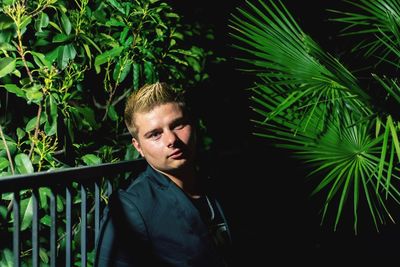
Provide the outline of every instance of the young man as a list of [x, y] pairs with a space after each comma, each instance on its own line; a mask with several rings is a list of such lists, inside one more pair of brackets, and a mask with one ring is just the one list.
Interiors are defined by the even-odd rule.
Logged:
[[227, 266], [226, 251], [230, 244], [230, 233], [224, 216], [220, 206], [208, 188], [206, 180], [199, 174], [196, 162], [196, 138], [194, 122], [181, 95], [165, 83], [157, 83], [144, 86], [128, 98], [125, 109], [125, 122], [132, 136], [132, 143], [148, 164], [147, 169], [132, 181], [126, 189], [119, 189], [112, 194], [103, 216], [100, 236], [97, 245], [95, 265], [100, 267], [109, 266], [173, 266], [214, 267]]

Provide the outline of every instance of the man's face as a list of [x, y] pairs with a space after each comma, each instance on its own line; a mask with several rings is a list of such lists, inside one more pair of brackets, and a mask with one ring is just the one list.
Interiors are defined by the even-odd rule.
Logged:
[[193, 128], [188, 119], [185, 117], [181, 108], [177, 103], [167, 103], [156, 107], [149, 112], [135, 114], [135, 124], [137, 128], [137, 138], [132, 138], [132, 143], [138, 151], [147, 161], [151, 166], [160, 171], [169, 174], [173, 174], [180, 171], [192, 164], [195, 151], [195, 137]]

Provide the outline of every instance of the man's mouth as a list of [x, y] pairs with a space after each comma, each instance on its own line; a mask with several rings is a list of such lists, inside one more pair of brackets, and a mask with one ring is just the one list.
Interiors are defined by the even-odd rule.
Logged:
[[182, 157], [184, 154], [182, 150], [177, 150], [175, 151], [171, 154], [168, 156], [168, 158], [177, 159], [183, 158]]

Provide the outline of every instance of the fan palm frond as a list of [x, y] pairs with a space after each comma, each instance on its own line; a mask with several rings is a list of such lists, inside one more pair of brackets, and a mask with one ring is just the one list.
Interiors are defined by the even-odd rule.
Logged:
[[[400, 203], [400, 194], [395, 185], [398, 180], [396, 163], [400, 160], [400, 149], [397, 134], [399, 126], [390, 115], [383, 116], [383, 121], [371, 103], [371, 96], [359, 86], [356, 77], [335, 58], [321, 49], [311, 38], [303, 32], [283, 4], [278, 1], [265, 2], [258, 0], [257, 5], [247, 2], [247, 9], [239, 8], [230, 21], [231, 35], [235, 41], [233, 46], [242, 52], [236, 59], [246, 65], [241, 69], [254, 74], [257, 80], [252, 91], [253, 109], [259, 118], [253, 120], [259, 130], [256, 135], [274, 140], [277, 146], [294, 151], [299, 158], [314, 168], [310, 175], [322, 178], [312, 193], [327, 193], [322, 214], [323, 222], [330, 207], [337, 203], [334, 229], [338, 227], [345, 205], [350, 197], [353, 201], [354, 229], [357, 233], [359, 201], [365, 201], [375, 226], [385, 222], [385, 218], [393, 219], [386, 204], [389, 199]], [[375, 78], [397, 101], [399, 88], [395, 81]], [[352, 19], [356, 21], [361, 20], [361, 16]], [[359, 6], [368, 5], [364, 0]], [[378, 3], [372, 11], [381, 7]], [[386, 36], [385, 40], [393, 40]]]
[[[382, 54], [382, 59], [385, 59], [390, 53], [393, 48], [399, 49], [400, 48], [397, 41], [400, 40], [400, 4], [398, 1], [388, 0], [373, 1], [369, 0], [362, 0], [358, 1], [345, 1], [350, 5], [356, 8], [356, 11], [352, 12], [329, 9], [327, 10], [341, 17], [333, 18], [329, 20], [343, 23], [347, 25], [342, 31], [341, 35], [346, 36], [356, 35], [364, 38], [363, 41], [358, 43], [355, 49], [364, 49], [366, 56], [377, 56], [377, 53]], [[387, 42], [397, 43], [396, 46], [389, 47], [381, 40], [386, 38]]]

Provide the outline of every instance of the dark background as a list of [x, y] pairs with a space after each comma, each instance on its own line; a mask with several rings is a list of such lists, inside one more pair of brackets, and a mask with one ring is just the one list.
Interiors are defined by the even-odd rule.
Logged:
[[[231, 228], [235, 243], [235, 266], [285, 266], [290, 263], [323, 266], [349, 262], [362, 263], [397, 261], [400, 245], [400, 231], [398, 226], [390, 222], [380, 227], [380, 233], [373, 227], [370, 215], [361, 213], [359, 220], [359, 233], [355, 235], [353, 229], [353, 218], [351, 213], [345, 215], [335, 232], [333, 228], [334, 218], [330, 217], [321, 227], [320, 223], [323, 195], [309, 196], [315, 183], [306, 179], [307, 171], [302, 163], [293, 158], [290, 152], [275, 148], [271, 142], [253, 135], [253, 126], [249, 121], [255, 115], [250, 109], [249, 94], [247, 90], [252, 84], [252, 78], [237, 69], [241, 66], [233, 59], [237, 53], [231, 46], [233, 41], [228, 34], [230, 30], [228, 26], [231, 14], [236, 12], [235, 7], [246, 7], [245, 1], [173, 1], [172, 4], [187, 22], [198, 21], [214, 30], [215, 40], [209, 41], [199, 40], [199, 46], [207, 47], [228, 60], [217, 65], [209, 64], [208, 69], [211, 79], [199, 88], [195, 88], [196, 102], [204, 117], [209, 133], [213, 138], [211, 161], [228, 218], [231, 222]], [[325, 49], [333, 54], [349, 47], [345, 40], [336, 37], [340, 26], [326, 20], [328, 14], [326, 9], [342, 7], [343, 3], [339, 1], [309, 1], [284, 1], [285, 5], [303, 30]]]

